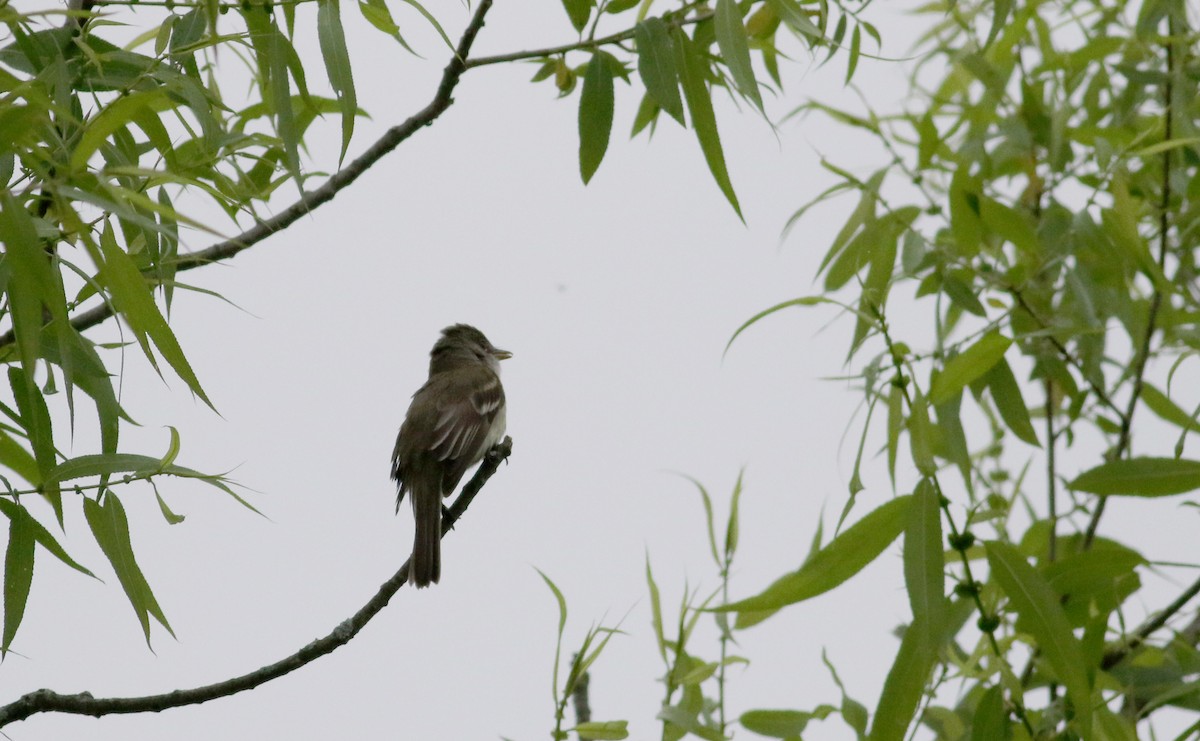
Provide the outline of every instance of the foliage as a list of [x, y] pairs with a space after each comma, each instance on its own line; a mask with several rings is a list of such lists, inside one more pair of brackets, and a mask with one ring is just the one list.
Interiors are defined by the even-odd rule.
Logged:
[[[835, 303], [853, 318], [847, 360], [857, 366], [867, 408], [887, 411], [861, 434], [880, 440], [892, 485], [904, 494], [880, 506], [763, 592], [725, 606], [744, 628], [845, 581], [903, 533], [905, 581], [913, 613], [873, 715], [871, 739], [902, 739], [915, 719], [943, 738], [1135, 738], [1137, 722], [1164, 706], [1197, 709], [1196, 685], [1186, 679], [1200, 664], [1196, 630], [1162, 630], [1199, 589], [1199, 582], [1134, 628], [1129, 600], [1154, 557], [1156, 542], [1119, 543], [1099, 535], [1107, 497], [1168, 497], [1200, 489], [1200, 462], [1183, 457], [1200, 412], [1179, 407], [1192, 386], [1179, 380], [1198, 352], [1196, 271], [1200, 183], [1200, 63], [1196, 19], [1179, 0], [952, 3], [925, 6], [931, 17], [912, 80], [913, 97], [902, 111], [857, 113], [808, 102], [798, 112], [827, 115], [878, 143], [890, 161], [865, 178], [825, 162], [841, 181], [795, 213], [795, 224], [815, 205], [845, 193], [859, 199], [821, 263], [824, 293], [779, 304], [751, 319], [738, 333], [781, 308]], [[1146, 427], [1148, 412], [1180, 428], [1175, 450], [1134, 449], [1134, 431]], [[1140, 667], [1172, 665], [1161, 685]], [[846, 511], [860, 488], [861, 446]], [[1045, 469], [1044, 484], [1026, 475], [1031, 465]], [[903, 447], [911, 453], [912, 469], [901, 464]]]

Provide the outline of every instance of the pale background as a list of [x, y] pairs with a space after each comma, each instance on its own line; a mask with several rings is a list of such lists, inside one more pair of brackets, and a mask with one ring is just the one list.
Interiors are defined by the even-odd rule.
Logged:
[[[788, 121], [777, 130], [716, 94], [722, 141], [748, 224], [742, 226], [711, 181], [693, 134], [664, 118], [654, 141], [626, 139], [638, 99], [619, 82], [615, 130], [607, 158], [587, 189], [577, 175], [577, 97], [557, 102], [550, 82], [528, 85], [532, 64], [470, 70], [457, 90], [455, 106], [314, 215], [231, 261], [184, 276], [238, 304], [180, 293], [172, 323], [221, 417], [191, 399], [176, 377], [162, 384], [131, 351], [122, 401], [144, 428], [123, 431], [122, 449], [155, 454], [167, 449], [167, 423], [183, 431], [182, 465], [232, 473], [269, 520], [248, 512], [214, 490], [189, 482], [166, 482], [160, 490], [186, 523], [166, 525], [148, 487], [122, 490], [140, 562], [179, 639], [156, 629], [150, 653], [119, 586], [74, 507], [68, 507], [66, 546], [107, 583], [79, 576], [41, 552], [28, 610], [12, 656], [0, 668], [0, 701], [40, 687], [105, 696], [142, 695], [217, 681], [280, 659], [350, 616], [408, 556], [412, 526], [407, 508], [396, 518], [387, 461], [410, 395], [424, 380], [428, 351], [443, 325], [469, 321], [515, 356], [503, 365], [514, 453], [445, 544], [442, 584], [419, 593], [405, 589], [352, 643], [302, 670], [249, 693], [159, 714], [86, 718], [45, 714], [5, 729], [11, 739], [546, 738], [553, 724], [550, 683], [558, 611], [534, 566], [553, 577], [568, 599], [567, 652], [597, 620], [624, 628], [592, 670], [591, 699], [595, 720], [628, 719], [634, 739], [657, 738], [662, 669], [650, 627], [644, 564], [648, 549], [671, 623], [685, 584], [706, 594], [718, 584], [707, 547], [699, 498], [680, 471], [706, 482], [723, 522], [728, 492], [745, 465], [741, 548], [733, 577], [733, 594], [746, 596], [802, 561], [823, 508], [829, 524], [845, 502], [861, 415], [842, 439], [861, 396], [846, 382], [819, 379], [842, 374], [849, 327], [826, 308], [786, 312], [751, 330], [721, 359], [734, 328], [761, 308], [817, 290], [812, 275], [850, 202], [816, 211], [782, 244], [779, 229], [791, 211], [833, 182], [818, 165], [821, 154], [864, 175], [884, 162], [878, 151], [819, 118]], [[750, 666], [730, 670], [730, 715], [755, 707], [808, 709], [840, 698], [819, 658], [825, 650], [854, 698], [873, 707], [898, 643], [890, 631], [909, 617], [896, 546], [852, 583], [738, 636]], [[429, 100], [448, 53], [413, 11], [391, 4], [406, 34], [428, 61], [409, 56], [343, 5], [360, 102], [373, 118], [360, 121], [350, 156]], [[491, 12], [474, 52], [483, 55], [569, 42], [574, 36], [558, 2], [501, 2]], [[809, 98], [854, 107], [858, 94], [843, 87], [844, 58], [821, 68], [797, 47], [797, 63], [784, 65], [786, 96], [767, 103], [775, 120]], [[884, 109], [905, 89], [901, 67], [863, 59], [855, 83]], [[882, 2], [871, 9], [890, 56], [904, 56], [919, 25]], [[1155, 505], [1162, 542], [1184, 544], [1195, 521], [1168, 500]], [[337, 120], [312, 139], [313, 170], [336, 168]], [[893, 495], [877, 459], [866, 473], [859, 514]], [[308, 8], [300, 12], [310, 84], [320, 89], [323, 77]], [[469, 16], [460, 4], [428, 4], [455, 39]], [[713, 661], [719, 649], [706, 619], [691, 652]], [[847, 728], [835, 718], [810, 727], [811, 738], [849, 738]], [[70, 454], [95, 451], [85, 413]], [[1154, 606], [1179, 589], [1161, 581], [1140, 596]], [[893, 318], [899, 336], [924, 327], [901, 317]], [[1126, 519], [1115, 502], [1104, 530]], [[214, 215], [209, 222], [228, 235], [238, 231]], [[212, 239], [193, 233], [188, 247], [203, 248]], [[1188, 559], [1184, 546], [1155, 557]]]

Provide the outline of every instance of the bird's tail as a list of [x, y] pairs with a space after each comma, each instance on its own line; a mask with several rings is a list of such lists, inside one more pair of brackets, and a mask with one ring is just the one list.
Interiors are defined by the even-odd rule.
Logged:
[[409, 572], [409, 582], [419, 589], [433, 583], [437, 583], [440, 578], [440, 556], [442, 503], [440, 493], [435, 486], [431, 488], [422, 486], [413, 488], [411, 499], [413, 506], [415, 524], [414, 543]]

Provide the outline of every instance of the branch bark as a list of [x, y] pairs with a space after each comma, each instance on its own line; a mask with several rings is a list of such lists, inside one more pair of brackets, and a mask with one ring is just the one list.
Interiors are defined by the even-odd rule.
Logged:
[[[285, 658], [249, 673], [216, 683], [154, 695], [138, 697], [95, 698], [89, 693], [63, 694], [47, 689], [33, 691], [0, 708], [0, 728], [39, 713], [54, 712], [98, 717], [110, 714], [153, 712], [201, 703], [249, 690], [290, 673], [348, 643], [390, 600], [407, 581], [410, 561], [406, 560], [396, 573], [386, 581], [366, 604], [327, 635], [311, 642]], [[511, 453], [512, 439], [507, 437], [485, 456], [478, 470], [443, 516], [442, 533], [444, 537], [462, 516], [481, 489]]]

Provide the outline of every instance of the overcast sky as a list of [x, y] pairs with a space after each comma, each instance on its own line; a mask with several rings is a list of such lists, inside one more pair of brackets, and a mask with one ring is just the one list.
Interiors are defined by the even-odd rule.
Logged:
[[[171, 480], [160, 490], [186, 523], [166, 525], [148, 488], [122, 490], [140, 562], [179, 639], [156, 629], [149, 652], [126, 599], [86, 530], [78, 507], [67, 507], [67, 548], [107, 582], [82, 577], [41, 554], [25, 622], [0, 675], [3, 700], [40, 687], [110, 696], [150, 694], [220, 680], [279, 659], [327, 632], [364, 603], [410, 553], [412, 518], [406, 506], [396, 518], [387, 461], [410, 396], [425, 379], [429, 349], [444, 325], [471, 322], [515, 356], [503, 366], [514, 452], [444, 544], [442, 584], [419, 593], [406, 588], [348, 647], [253, 692], [166, 713], [93, 719], [45, 714], [5, 730], [12, 739], [290, 738], [543, 739], [553, 726], [550, 683], [558, 611], [535, 566], [555, 580], [568, 599], [567, 651], [593, 622], [624, 623], [591, 674], [594, 718], [629, 720], [632, 739], [657, 738], [662, 668], [651, 629], [643, 563], [648, 552], [672, 622], [685, 585], [706, 592], [719, 584], [708, 554], [699, 497], [678, 471], [706, 482], [723, 519], [729, 490], [744, 465], [742, 540], [732, 593], [746, 596], [802, 561], [823, 507], [831, 520], [845, 500], [861, 416], [842, 440], [861, 396], [845, 382], [820, 379], [841, 374], [850, 326], [823, 308], [781, 314], [743, 335], [723, 361], [721, 352], [736, 326], [765, 306], [816, 291], [812, 275], [850, 203], [817, 211], [781, 243], [780, 230], [790, 212], [833, 182], [818, 165], [821, 154], [864, 174], [883, 161], [877, 152], [817, 117], [771, 126], [717, 95], [720, 133], [748, 224], [740, 223], [710, 178], [692, 133], [664, 119], [653, 141], [626, 139], [638, 99], [619, 83], [613, 143], [590, 187], [581, 186], [577, 160], [577, 96], [557, 102], [551, 83], [528, 84], [535, 67], [519, 63], [470, 71], [450, 110], [312, 216], [227, 263], [185, 275], [236, 304], [180, 293], [173, 308], [173, 326], [221, 417], [190, 398], [178, 378], [163, 383], [130, 352], [122, 401], [143, 427], [123, 431], [127, 452], [164, 452], [171, 423], [184, 435], [179, 463], [208, 471], [230, 470], [269, 519], [257, 517], [210, 488]], [[873, 707], [897, 643], [890, 630], [909, 618], [897, 548], [891, 549], [854, 582], [738, 636], [750, 667], [731, 670], [731, 715], [753, 707], [809, 708], [841, 699], [819, 659], [824, 649], [854, 698]], [[344, 9], [360, 103], [372, 117], [359, 123], [351, 155], [429, 100], [448, 52], [415, 14], [391, 4], [422, 62], [364, 23], [348, 2]], [[497, 2], [475, 48], [485, 55], [566, 42], [574, 37], [558, 2]], [[840, 59], [820, 69], [803, 54], [784, 69], [786, 96], [767, 103], [775, 119], [810, 98], [855, 106]], [[882, 108], [904, 89], [901, 68], [864, 59], [855, 81]], [[879, 2], [871, 7], [890, 55], [904, 55], [916, 27]], [[332, 119], [309, 144], [313, 171], [336, 168], [338, 122]], [[859, 514], [893, 495], [881, 465], [870, 467]], [[311, 83], [322, 76], [310, 9], [298, 11]], [[460, 4], [429, 5], [454, 38], [469, 18]], [[705, 619], [691, 651], [715, 660], [715, 634]], [[849, 738], [844, 725], [832, 718], [812, 733], [817, 738]], [[1184, 532], [1173, 504], [1163, 503], [1162, 533]], [[95, 452], [89, 426], [83, 423], [70, 453]], [[203, 248], [211, 238], [192, 233], [188, 247]], [[228, 235], [238, 231], [215, 216], [210, 223]]]

